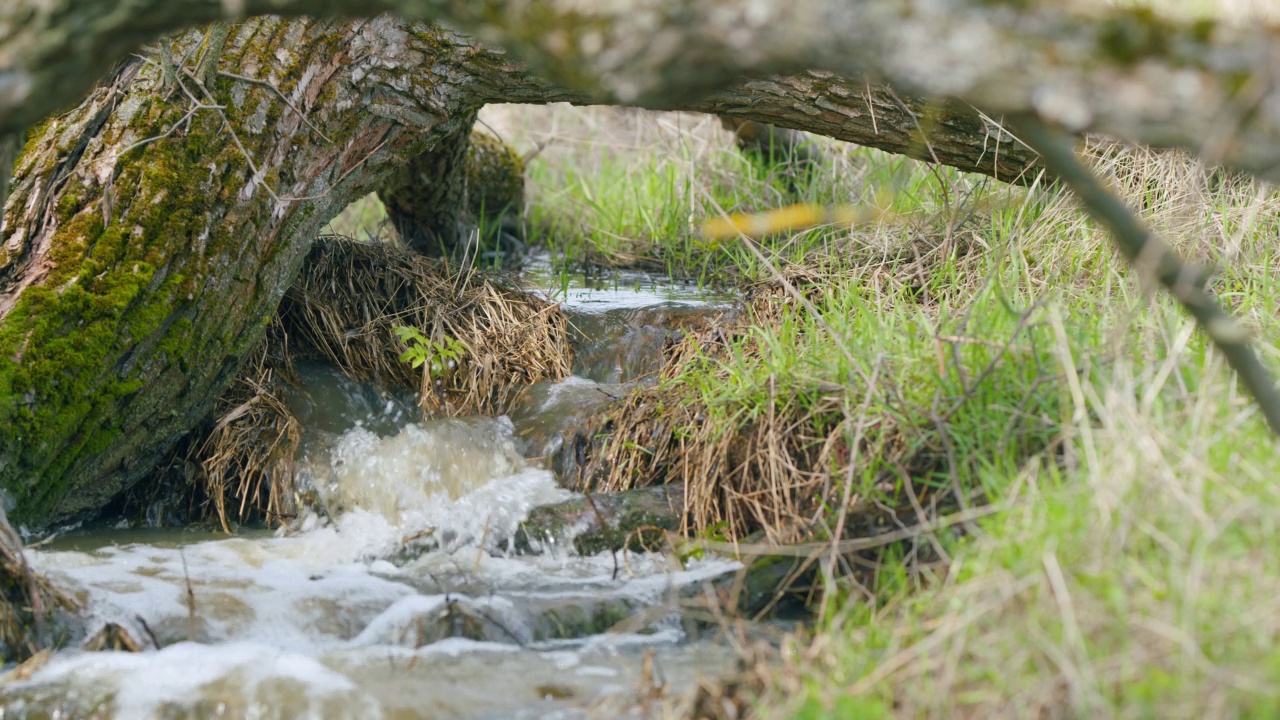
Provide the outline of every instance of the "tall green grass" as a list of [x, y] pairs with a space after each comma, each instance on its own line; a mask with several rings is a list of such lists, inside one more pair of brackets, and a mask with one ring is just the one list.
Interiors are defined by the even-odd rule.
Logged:
[[[678, 379], [727, 424], [733, 413], [766, 413], [780, 387], [811, 387], [814, 380], [839, 384], [859, 418], [893, 420], [911, 442], [945, 434], [947, 458], [927, 481], [958, 485], [999, 512], [966, 526], [969, 532], [924, 534], [934, 561], [914, 564], [883, 557], [869, 588], [857, 576], [835, 577], [815, 635], [794, 638], [755, 711], [765, 717], [837, 718], [914, 717], [1269, 717], [1280, 715], [1280, 459], [1276, 442], [1213, 348], [1168, 298], [1150, 293], [1113, 254], [1107, 237], [1054, 188], [1015, 189], [832, 143], [824, 145], [831, 161], [789, 192], [785, 181], [736, 154], [711, 123], [621, 114], [624, 132], [609, 127], [606, 110], [585, 120], [555, 108], [541, 117], [525, 113], [524, 135], [561, 148], [530, 163], [535, 224], [547, 229], [547, 243], [565, 258], [658, 259], [668, 271], [709, 281], [738, 282], [770, 278], [790, 265], [820, 262], [840, 276], [807, 307], [795, 306], [717, 364], [694, 365]], [[1280, 195], [1247, 179], [1226, 177], [1176, 153], [1124, 150], [1099, 153], [1098, 168], [1165, 239], [1195, 261], [1221, 264], [1213, 289], [1257, 334], [1259, 351], [1277, 367], [1277, 223]], [[702, 245], [694, 232], [699, 219], [724, 211], [757, 210], [797, 200], [888, 205], [902, 221], [869, 228], [829, 228], [762, 243], [763, 262], [743, 245]], [[883, 476], [869, 471], [857, 483]]]
[[[872, 204], [890, 213], [917, 211], [923, 205], [943, 205], [951, 200], [954, 181], [965, 185], [960, 193], [970, 204], [986, 194], [990, 183], [943, 169], [934, 174], [914, 172], [915, 164], [883, 154], [832, 145], [825, 148], [830, 160], [811, 169], [774, 165], [726, 146], [730, 136], [709, 116], [679, 115], [678, 121], [656, 119], [652, 113], [591, 107], [588, 120], [566, 114], [550, 127], [539, 127], [537, 121], [518, 123], [506, 135], [518, 145], [544, 148], [527, 163], [530, 204], [526, 225], [532, 238], [565, 265], [657, 269], [677, 278], [723, 285], [766, 276], [768, 272], [755, 255], [739, 244], [705, 240], [698, 235], [701, 222], [720, 213], [756, 212], [800, 202], [823, 204]], [[768, 240], [765, 249], [776, 262], [800, 262], [848, 233], [825, 228]], [[536, 118], [538, 109], [523, 108], [507, 112]]]

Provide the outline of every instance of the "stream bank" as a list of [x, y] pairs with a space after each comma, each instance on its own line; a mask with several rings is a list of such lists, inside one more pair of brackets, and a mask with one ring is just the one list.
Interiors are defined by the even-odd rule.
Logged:
[[[5, 717], [358, 717], [557, 718], [586, 716], [599, 702], [683, 691], [737, 671], [738, 656], [704, 618], [710, 583], [733, 577], [740, 563], [713, 556], [677, 558], [657, 536], [653, 547], [616, 550], [613, 543], [574, 545], [585, 528], [542, 526], [532, 547], [527, 520], [534, 508], [576, 502], [547, 467], [566, 431], [596, 410], [588, 395], [612, 402], [661, 365], [663, 352], [686, 328], [727, 311], [729, 298], [704, 293], [632, 275], [607, 288], [592, 282], [571, 282], [558, 306], [531, 312], [566, 330], [577, 352], [563, 354], [566, 369], [507, 397], [486, 396], [509, 414], [485, 415], [444, 399], [424, 419], [421, 395], [405, 382], [390, 384], [373, 369], [362, 380], [334, 365], [334, 352], [297, 354], [286, 363], [264, 349], [255, 393], [227, 406], [212, 426], [225, 429], [273, 401], [294, 429], [292, 465], [273, 459], [262, 469], [263, 487], [216, 502], [206, 490], [203, 525], [174, 510], [173, 494], [134, 507], [133, 519], [84, 525], [26, 552], [30, 567], [68, 591], [82, 607], [62, 649], [37, 659], [0, 690]], [[272, 491], [295, 499], [289, 518], [268, 502]], [[678, 530], [682, 504], [675, 503], [659, 522]], [[73, 649], [85, 641], [91, 648], [136, 649], [140, 652], [93, 652]], [[269, 490], [283, 475], [291, 475], [290, 490]], [[235, 514], [267, 496], [256, 514]], [[457, 312], [445, 317], [457, 329]], [[224, 521], [236, 534], [221, 534]]]

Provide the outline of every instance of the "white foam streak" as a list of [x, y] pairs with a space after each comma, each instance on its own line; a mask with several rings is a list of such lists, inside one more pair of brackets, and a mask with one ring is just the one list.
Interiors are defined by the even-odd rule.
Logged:
[[[137, 544], [82, 551], [33, 550], [32, 563], [79, 590], [94, 625], [117, 622], [142, 642], [154, 636], [165, 649], [140, 653], [62, 653], [29, 680], [0, 691], [0, 704], [10, 692], [27, 693], [43, 702], [107, 703], [116, 717], [188, 716], [220, 704], [245, 717], [377, 717], [405, 704], [438, 702], [420, 677], [412, 691], [380, 669], [395, 659], [415, 673], [441, 673], [425, 659], [441, 655], [471, 657], [503, 649], [512, 668], [538, 668], [516, 683], [552, 682], [554, 669], [535, 652], [519, 649], [534, 638], [531, 623], [538, 601], [595, 602], [624, 598], [641, 603], [664, 602], [673, 587], [713, 577], [737, 566], [722, 560], [701, 561], [682, 568], [659, 555], [625, 555], [615, 572], [615, 557], [507, 557], [495, 552], [534, 506], [568, 499], [549, 472], [527, 465], [515, 449], [509, 420], [440, 421], [410, 426], [387, 438], [357, 427], [303, 463], [335, 519], [311, 519], [291, 535], [230, 538], [171, 547]], [[682, 638], [679, 628], [671, 625], [652, 635], [612, 635], [613, 646], [671, 644]], [[441, 549], [396, 561], [408, 538], [426, 535], [440, 541]], [[478, 688], [469, 702], [500, 711], [516, 698], [488, 697]], [[452, 637], [464, 622], [482, 625], [484, 641]], [[448, 702], [438, 707], [440, 717], [455, 716]]]

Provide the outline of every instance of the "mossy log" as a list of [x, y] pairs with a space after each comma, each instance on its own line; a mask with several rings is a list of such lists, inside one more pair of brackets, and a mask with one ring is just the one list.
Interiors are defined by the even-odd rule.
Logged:
[[[354, 199], [370, 192], [408, 158], [418, 157], [451, 135], [464, 132], [481, 104], [501, 98], [555, 100], [563, 97], [462, 36], [425, 24], [411, 25], [384, 17], [370, 21], [333, 22], [258, 18], [232, 26], [211, 84], [188, 72], [169, 84], [162, 64], [138, 56], [125, 61], [79, 106], [32, 133], [18, 162], [0, 249], [0, 487], [15, 498], [14, 521], [37, 526], [98, 508], [142, 475], [205, 415], [255, 345], [323, 223]], [[181, 58], [204, 41], [198, 31], [171, 40], [170, 55]]]
[[456, 254], [473, 232], [497, 230], [496, 220], [509, 213], [518, 213], [523, 203], [523, 161], [509, 146], [491, 135], [471, 128], [473, 116], [466, 129], [441, 139], [430, 151], [411, 159], [393, 173], [379, 189], [378, 194], [403, 245], [429, 257], [444, 257]]
[[[329, 21], [261, 17], [230, 25], [216, 66], [199, 58], [207, 33], [192, 32], [166, 40], [162, 51], [130, 57], [118, 64], [81, 105], [29, 132], [15, 171], [11, 198], [4, 208], [0, 260], [0, 488], [15, 499], [14, 521], [36, 527], [94, 510], [141, 477], [204, 416], [254, 347], [320, 227], [354, 199], [382, 187], [387, 178], [426, 153], [453, 153], [483, 103], [581, 101], [583, 97], [557, 89], [467, 38], [432, 25], [382, 17], [371, 20]], [[902, 152], [917, 129], [909, 112], [902, 127], [863, 112], [867, 102], [831, 78], [815, 78], [755, 91], [743, 88], [690, 106], [784, 124], [805, 115], [808, 129], [869, 139], [883, 137]], [[988, 139], [976, 137], [955, 162], [969, 169], [985, 169]], [[824, 108], [844, 97], [844, 111], [804, 115], [819, 96]], [[194, 58], [188, 68], [166, 67], [164, 58]]]
[[461, 129], [441, 139], [430, 151], [410, 159], [395, 171], [380, 188], [378, 194], [403, 246], [425, 255], [435, 257], [447, 256], [467, 235], [465, 164], [475, 114], [463, 120]]

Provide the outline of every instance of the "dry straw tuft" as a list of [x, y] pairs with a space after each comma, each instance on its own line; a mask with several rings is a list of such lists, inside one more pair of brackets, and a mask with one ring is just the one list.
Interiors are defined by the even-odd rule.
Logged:
[[[443, 263], [385, 245], [366, 244], [331, 235], [317, 240], [304, 268], [281, 304], [280, 317], [297, 343], [322, 355], [350, 377], [418, 389], [424, 412], [449, 416], [501, 413], [519, 390], [533, 381], [564, 378], [570, 372], [572, 357], [567, 319], [555, 304], [470, 268], [451, 268]], [[394, 333], [400, 325], [415, 328], [435, 347], [460, 344], [462, 352], [454, 367], [445, 366], [433, 375], [430, 361], [417, 370], [399, 357], [408, 348]]]
[[286, 389], [293, 371], [285, 337], [277, 325], [218, 403], [215, 410], [217, 420], [203, 442], [193, 445], [192, 459], [198, 459], [202, 472], [202, 489], [207, 499], [206, 505], [225, 531], [230, 532], [228, 509], [233, 510], [232, 518], [241, 523], [256, 517], [265, 518], [269, 524], [285, 524], [296, 516], [295, 462], [301, 439], [301, 426], [287, 404]]
[[30, 567], [23, 552], [21, 540], [0, 510], [0, 664], [21, 661], [33, 656], [43, 647], [48, 646], [51, 636], [48, 625], [59, 612], [74, 612], [80, 609], [79, 603], [70, 595]]
[[718, 378], [729, 377], [730, 347], [744, 343], [749, 355], [760, 327], [780, 322], [786, 306], [801, 301], [784, 289], [786, 283], [799, 288], [801, 297], [822, 287], [830, 278], [810, 268], [794, 268], [787, 271], [785, 281], [760, 283], [747, 290], [749, 309], [734, 321], [693, 331], [669, 348], [659, 384], [639, 387], [622, 401], [588, 421], [570, 440], [567, 484], [576, 491], [619, 491], [674, 482], [685, 483], [686, 534], [722, 534], [735, 539], [761, 535], [768, 543], [793, 543], [820, 535], [833, 507], [846, 503], [849, 509], [845, 530], [875, 535], [888, 514], [866, 498], [839, 498], [844, 479], [851, 470], [850, 438], [857, 437], [863, 458], [870, 454], [906, 466], [916, 465], [924, 455], [919, 448], [909, 449], [900, 429], [883, 417], [865, 425], [861, 434], [853, 432], [858, 419], [846, 387], [817, 379], [807, 386], [771, 387], [763, 409], [745, 407], [711, 408], [697, 389], [678, 380], [698, 364], [714, 368]]

